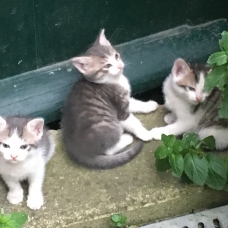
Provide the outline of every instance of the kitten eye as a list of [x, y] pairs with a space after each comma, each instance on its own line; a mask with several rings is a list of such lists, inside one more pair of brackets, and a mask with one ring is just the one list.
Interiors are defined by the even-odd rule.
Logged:
[[191, 91], [195, 91], [195, 88], [191, 87], [186, 87]]
[[111, 64], [106, 64], [105, 67], [107, 68], [109, 68], [113, 65]]
[[20, 149], [27, 149], [28, 147], [28, 145], [24, 145], [20, 146]]
[[8, 144], [2, 143], [2, 146], [5, 148], [10, 148], [10, 146]]
[[115, 59], [117, 60], [121, 57], [120, 56], [117, 52], [115, 55]]

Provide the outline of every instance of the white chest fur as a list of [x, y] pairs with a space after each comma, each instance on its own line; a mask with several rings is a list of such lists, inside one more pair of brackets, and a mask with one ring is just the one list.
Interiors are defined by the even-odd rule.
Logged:
[[118, 84], [128, 91], [129, 91], [129, 95], [131, 92], [131, 88], [130, 84], [128, 80], [124, 75], [120, 75], [117, 81]]

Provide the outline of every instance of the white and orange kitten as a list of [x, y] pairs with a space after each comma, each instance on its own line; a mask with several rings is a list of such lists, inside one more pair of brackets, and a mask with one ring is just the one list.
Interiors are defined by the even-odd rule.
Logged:
[[217, 149], [225, 149], [228, 145], [228, 123], [226, 119], [221, 119], [218, 115], [218, 109], [221, 96], [219, 90], [214, 88], [209, 95], [204, 89], [205, 79], [211, 70], [208, 65], [187, 63], [182, 59], [178, 58], [174, 63], [171, 74], [166, 79], [163, 85], [163, 89], [165, 100], [165, 106], [170, 112], [163, 118], [167, 125], [163, 127], [152, 128], [153, 138], [160, 141], [162, 134], [171, 135], [169, 134], [178, 135], [192, 131], [198, 134], [201, 139], [211, 135], [215, 138]]
[[55, 146], [53, 138], [49, 134], [49, 133], [44, 127], [44, 120], [41, 118], [36, 118], [32, 119], [19, 117], [8, 117], [6, 118], [0, 117], [0, 173], [2, 177], [9, 189], [7, 197], [8, 201], [12, 204], [17, 204], [23, 201], [23, 190], [20, 182], [27, 179], [29, 183], [29, 190], [27, 202], [27, 206], [32, 209], [39, 209], [44, 203], [42, 188], [45, 172], [45, 165], [53, 155]]

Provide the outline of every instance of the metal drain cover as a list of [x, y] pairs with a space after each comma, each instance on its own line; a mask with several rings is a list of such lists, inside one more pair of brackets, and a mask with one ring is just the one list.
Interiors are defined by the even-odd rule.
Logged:
[[141, 227], [142, 228], [228, 228], [228, 205], [204, 211], [197, 213], [175, 218], [157, 223], [152, 224]]

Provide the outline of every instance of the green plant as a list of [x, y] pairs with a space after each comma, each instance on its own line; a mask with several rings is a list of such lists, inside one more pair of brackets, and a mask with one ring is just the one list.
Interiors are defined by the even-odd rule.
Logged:
[[[195, 133], [186, 133], [182, 140], [177, 140], [175, 136], [171, 135], [167, 136], [162, 134], [162, 144], [156, 149], [155, 154], [156, 160], [155, 164], [158, 171], [166, 171], [171, 169], [174, 176], [192, 182], [201, 186], [204, 184], [211, 188], [219, 190], [224, 190], [228, 191], [228, 161], [212, 154], [208, 154], [202, 151], [205, 149], [213, 150], [216, 142], [212, 136], [206, 138], [201, 141]], [[214, 53], [208, 58], [207, 63], [211, 66], [212, 70], [208, 75], [205, 82], [205, 89], [208, 93], [216, 86], [221, 92], [221, 100], [219, 106], [219, 117], [228, 119], [228, 32], [224, 31], [221, 35], [221, 39], [219, 40], [219, 44], [221, 51]]]
[[205, 89], [208, 93], [209, 92], [215, 87], [217, 87], [221, 92], [221, 100], [219, 110], [219, 116], [222, 118], [228, 118], [228, 32], [224, 31], [221, 35], [223, 37], [219, 40], [219, 44], [221, 51], [212, 54], [207, 61], [208, 64], [212, 67], [212, 71], [209, 74], [206, 79], [205, 85]]
[[124, 216], [120, 214], [115, 214], [111, 216], [111, 220], [113, 224], [117, 227], [128, 228], [139, 228], [136, 226], [128, 226], [126, 223], [127, 217]]
[[220, 190], [224, 190], [228, 191], [228, 162], [216, 155], [210, 154], [203, 152], [204, 149], [208, 149], [213, 150], [215, 146], [215, 139], [211, 136], [199, 141], [198, 135], [192, 132], [184, 135], [182, 140], [178, 140], [175, 136], [171, 135], [167, 136], [163, 134], [162, 137], [162, 144], [157, 148], [155, 152], [156, 163], [156, 169], [159, 171], [163, 171], [172, 170], [172, 175], [178, 178], [183, 179], [187, 177], [189, 180], [198, 185], [203, 186], [204, 184], [213, 189]]
[[27, 221], [28, 217], [25, 213], [13, 212], [15, 213], [5, 214], [3, 215], [0, 210], [0, 228], [22, 228], [22, 227], [25, 223]]

